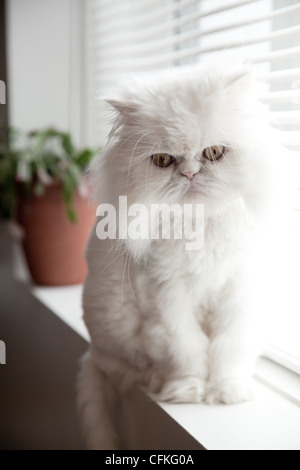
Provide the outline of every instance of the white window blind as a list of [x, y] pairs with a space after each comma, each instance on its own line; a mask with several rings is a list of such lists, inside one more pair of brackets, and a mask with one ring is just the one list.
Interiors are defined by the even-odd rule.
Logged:
[[[282, 130], [285, 143], [293, 152], [294, 157], [300, 167], [300, 0], [107, 0], [84, 0], [85, 46], [85, 138], [89, 145], [104, 145], [107, 131], [104, 121], [104, 104], [95, 98], [107, 88], [129, 73], [168, 67], [179, 67], [183, 65], [201, 62], [214, 62], [220, 59], [244, 59], [252, 63], [258, 75], [265, 83], [262, 97]], [[300, 372], [300, 293], [298, 285], [300, 278], [300, 250], [299, 245], [300, 231], [300, 196], [294, 202], [296, 228], [289, 234], [286, 270], [291, 277], [290, 288], [282, 323], [273, 337], [270, 355]]]

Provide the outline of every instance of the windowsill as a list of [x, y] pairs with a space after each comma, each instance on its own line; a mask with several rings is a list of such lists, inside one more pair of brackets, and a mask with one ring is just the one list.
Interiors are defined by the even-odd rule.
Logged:
[[[300, 450], [300, 377], [295, 374], [265, 358], [260, 358], [258, 362], [254, 380], [255, 396], [254, 400], [233, 406], [196, 404], [186, 404], [182, 405], [163, 403], [156, 404], [164, 411], [206, 449], [211, 450]], [[89, 336], [82, 319], [81, 298], [82, 286], [77, 286], [51, 288], [37, 287], [32, 288], [33, 295], [38, 299], [81, 336], [88, 341]]]

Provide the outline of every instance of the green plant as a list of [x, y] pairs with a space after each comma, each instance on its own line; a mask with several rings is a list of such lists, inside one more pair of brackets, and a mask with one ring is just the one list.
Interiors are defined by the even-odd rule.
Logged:
[[16, 182], [20, 183], [29, 191], [33, 191], [35, 195], [42, 196], [47, 186], [59, 182], [62, 187], [62, 196], [70, 220], [74, 222], [76, 218], [72, 202], [75, 189], [83, 189], [82, 175], [90, 161], [98, 151], [92, 149], [76, 150], [72, 140], [70, 134], [51, 128], [31, 132], [27, 135], [23, 144], [20, 143], [22, 136], [14, 131], [9, 131], [6, 143], [0, 144], [0, 218], [14, 218], [16, 203]]

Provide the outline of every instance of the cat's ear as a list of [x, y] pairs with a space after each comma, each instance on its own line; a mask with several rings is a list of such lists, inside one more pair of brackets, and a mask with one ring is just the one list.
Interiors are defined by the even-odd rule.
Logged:
[[138, 107], [136, 104], [125, 99], [124, 100], [120, 99], [112, 98], [104, 98], [107, 103], [109, 104], [117, 110], [120, 114], [127, 115], [132, 114], [136, 112]]
[[251, 91], [255, 82], [255, 79], [253, 71], [249, 69], [240, 69], [242, 70], [237, 70], [227, 77], [226, 83], [226, 87], [230, 92], [234, 92], [240, 94], [247, 93]]

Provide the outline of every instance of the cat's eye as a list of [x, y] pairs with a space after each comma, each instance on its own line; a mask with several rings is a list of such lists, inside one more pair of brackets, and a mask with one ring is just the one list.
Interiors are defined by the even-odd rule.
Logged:
[[212, 146], [204, 149], [203, 154], [203, 156], [207, 159], [211, 161], [215, 161], [218, 160], [224, 155], [225, 151], [225, 147], [223, 146]]
[[169, 166], [173, 163], [175, 159], [170, 155], [166, 153], [157, 153], [153, 155], [152, 154], [152, 159], [155, 165], [159, 166], [157, 167], [165, 168]]

